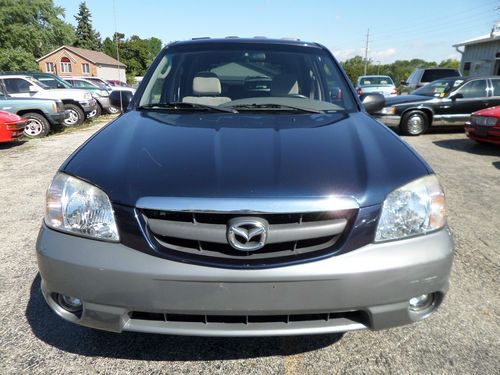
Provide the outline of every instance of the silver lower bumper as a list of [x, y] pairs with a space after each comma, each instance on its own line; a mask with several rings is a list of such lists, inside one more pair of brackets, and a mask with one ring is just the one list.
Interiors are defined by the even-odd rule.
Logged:
[[401, 116], [395, 115], [383, 115], [379, 116], [375, 115], [376, 116], [373, 116], [376, 120], [388, 126], [399, 126], [401, 121]]
[[[436, 308], [447, 291], [454, 244], [447, 229], [423, 236], [405, 240], [369, 245], [345, 254], [317, 261], [287, 267], [253, 270], [220, 269], [180, 263], [154, 257], [118, 244], [89, 240], [53, 231], [42, 226], [37, 243], [37, 252], [44, 296], [53, 310], [65, 319], [90, 327], [118, 332], [125, 330], [174, 334], [216, 336], [244, 336], [289, 335], [340, 332], [364, 328], [381, 329], [410, 323], [425, 317], [408, 311], [408, 299], [428, 293], [437, 293]], [[190, 321], [168, 320], [169, 314], [184, 316], [290, 316], [290, 320], [269, 322], [247, 321]], [[83, 312], [77, 316], [62, 309], [53, 298], [56, 293], [77, 297], [83, 301]], [[293, 315], [332, 313], [326, 319], [294, 320]], [[132, 312], [152, 313], [155, 319], [135, 318]]]

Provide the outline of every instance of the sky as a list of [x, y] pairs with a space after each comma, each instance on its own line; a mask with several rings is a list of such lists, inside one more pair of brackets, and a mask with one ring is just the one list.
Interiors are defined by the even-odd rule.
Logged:
[[[204, 36], [215, 37], [235, 36], [246, 37], [260, 36], [273, 37], [292, 37], [321, 43], [331, 50], [340, 61], [358, 55], [364, 56], [367, 30], [370, 29], [368, 57], [375, 63], [390, 63], [399, 59], [421, 58], [430, 61], [439, 61], [449, 58], [460, 59], [460, 54], [451, 45], [489, 33], [494, 23], [500, 20], [500, 0], [420, 0], [416, 1], [400, 0], [310, 0], [306, 1], [290, 0], [212, 0], [208, 1], [178, 0], [113, 0], [95, 0], [86, 0], [87, 5], [92, 14], [93, 27], [105, 38], [115, 32], [114, 8], [116, 16], [116, 30], [128, 37], [135, 34], [142, 38], [157, 37], [165, 43]], [[55, 4], [63, 7], [66, 12], [66, 21], [75, 25], [74, 15], [78, 12], [79, 0], [54, 0]]]

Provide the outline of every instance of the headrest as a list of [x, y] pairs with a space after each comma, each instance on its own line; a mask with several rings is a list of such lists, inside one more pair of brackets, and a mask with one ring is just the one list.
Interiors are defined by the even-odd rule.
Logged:
[[221, 86], [220, 81], [215, 73], [209, 72], [199, 72], [193, 80], [193, 94], [197, 96], [215, 96], [221, 94]]
[[295, 95], [299, 94], [299, 90], [298, 83], [296, 79], [297, 78], [290, 74], [283, 74], [277, 76], [273, 78], [271, 85], [271, 96], [280, 96]]

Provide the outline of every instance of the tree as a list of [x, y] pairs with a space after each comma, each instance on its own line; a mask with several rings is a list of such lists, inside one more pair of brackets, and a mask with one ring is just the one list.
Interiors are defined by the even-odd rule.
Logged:
[[38, 70], [38, 65], [35, 60], [32, 54], [20, 48], [10, 48], [6, 49], [0, 49], [0, 71], [8, 71], [31, 70]]
[[162, 42], [160, 39], [153, 37], [150, 38], [146, 40], [148, 47], [148, 54], [149, 52], [148, 61], [148, 65], [151, 63], [161, 50], [162, 48]]
[[120, 61], [124, 63], [127, 66], [126, 71], [128, 80], [132, 80], [136, 76], [140, 76], [144, 75], [146, 70], [156, 56], [160, 51], [162, 47], [162, 42], [159, 38], [152, 37], [148, 39], [143, 39], [136, 35], [134, 35], [126, 39], [123, 33], [115, 32], [112, 38], [107, 37], [103, 42], [103, 52], [110, 56], [117, 58], [117, 45], [118, 47]]
[[64, 15], [64, 8], [54, 5], [52, 0], [0, 0], [0, 52], [2, 70], [29, 69], [34, 69], [37, 65], [34, 60], [65, 44], [71, 44], [75, 38], [72, 27], [62, 19]]
[[102, 46], [101, 41], [100, 34], [92, 28], [91, 14], [87, 6], [85, 0], [79, 4], [79, 10], [78, 14], [74, 17], [77, 22], [77, 26], [75, 32], [76, 39], [73, 45], [77, 47], [94, 50], [100, 50]]

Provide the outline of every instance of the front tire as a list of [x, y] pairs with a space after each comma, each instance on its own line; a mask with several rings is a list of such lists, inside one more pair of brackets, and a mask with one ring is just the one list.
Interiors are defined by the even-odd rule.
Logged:
[[96, 106], [96, 110], [95, 110], [96, 112], [94, 116], [92, 116], [96, 118], [102, 115], [103, 111], [103, 109], [99, 103], [97, 103]]
[[62, 124], [67, 127], [71, 127], [80, 125], [84, 122], [85, 118], [85, 116], [83, 110], [78, 106], [74, 104], [64, 104], [64, 108], [70, 113], [70, 116], [66, 119], [64, 120]]
[[408, 112], [404, 115], [400, 125], [400, 129], [401, 133], [405, 135], [416, 136], [424, 133], [428, 129], [429, 125], [429, 120], [426, 114], [418, 110]]
[[50, 125], [47, 119], [43, 115], [36, 113], [27, 113], [20, 116], [22, 117], [28, 120], [28, 121], [23, 133], [25, 137], [32, 138], [41, 138], [47, 136], [50, 130]]

